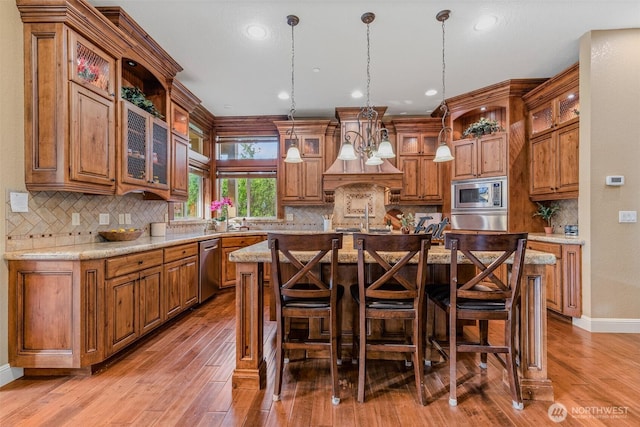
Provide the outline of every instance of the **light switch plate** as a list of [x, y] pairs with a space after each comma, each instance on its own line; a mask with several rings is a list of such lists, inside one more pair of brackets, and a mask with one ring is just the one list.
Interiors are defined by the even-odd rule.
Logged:
[[131, 214], [129, 213], [125, 213], [125, 221], [124, 219], [125, 224], [131, 224]]
[[293, 221], [293, 218], [294, 220], [293, 214], [289, 213], [290, 214], [286, 214], [286, 220], [289, 221]]
[[109, 214], [107, 213], [102, 213], [100, 214], [99, 215], [99, 225], [108, 225], [110, 222]]
[[619, 211], [619, 223], [636, 223], [637, 221], [637, 211]]
[[118, 224], [122, 225], [123, 224], [125, 223], [125, 215], [123, 214], [119, 214], [118, 217]]
[[80, 224], [80, 214], [78, 213], [72, 213], [72, 225], [75, 226], [79, 226]]

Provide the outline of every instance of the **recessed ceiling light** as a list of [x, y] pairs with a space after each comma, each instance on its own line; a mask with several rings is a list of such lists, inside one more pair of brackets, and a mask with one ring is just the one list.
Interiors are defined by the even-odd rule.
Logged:
[[401, 112], [398, 114], [402, 115], [406, 115], [408, 113], [406, 112]]
[[430, 89], [425, 92], [426, 97], [427, 96], [434, 96], [439, 92], [435, 89]]
[[259, 25], [255, 24], [252, 24], [247, 27], [246, 31], [249, 38], [256, 40], [262, 40], [266, 38], [267, 36], [267, 30], [263, 27]]
[[278, 98], [282, 100], [286, 100], [289, 99], [289, 94], [286, 92], [281, 92], [278, 94]]
[[234, 107], [230, 104], [224, 104], [223, 108], [224, 107], [226, 109], [231, 109]]
[[567, 98], [568, 99], [573, 99], [575, 96], [576, 95], [572, 93], [568, 95]]
[[497, 24], [498, 18], [497, 16], [489, 14], [483, 15], [479, 17], [475, 25], [474, 26], [474, 30], [479, 31], [485, 31], [491, 28]]
[[351, 95], [352, 98], [357, 98], [355, 99], [361, 98], [363, 97], [363, 93], [361, 91], [357, 90], [356, 90], [352, 92]]
[[319, 73], [321, 71], [319, 67], [315, 67], [311, 70], [315, 73]]
[[482, 111], [486, 111], [486, 107], [481, 107], [480, 110]]

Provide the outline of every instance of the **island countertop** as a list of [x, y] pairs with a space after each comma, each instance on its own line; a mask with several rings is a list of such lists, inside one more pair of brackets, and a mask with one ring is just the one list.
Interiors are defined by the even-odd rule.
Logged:
[[[271, 254], [266, 240], [237, 250], [230, 253], [229, 260], [233, 262], [242, 263], [271, 262]], [[346, 234], [343, 238], [343, 245], [338, 254], [338, 261], [341, 263], [357, 263], [357, 250], [353, 248], [353, 235]], [[525, 254], [525, 264], [543, 265], [550, 264], [555, 264], [557, 258], [552, 254], [528, 249]], [[433, 264], [448, 264], [450, 261], [450, 251], [445, 249], [443, 245], [434, 245], [429, 249], [428, 259], [428, 263]], [[479, 252], [475, 254], [482, 260], [494, 259], [498, 255], [488, 252]], [[308, 261], [302, 253], [301, 261]], [[460, 254], [459, 259], [464, 262], [464, 255]]]

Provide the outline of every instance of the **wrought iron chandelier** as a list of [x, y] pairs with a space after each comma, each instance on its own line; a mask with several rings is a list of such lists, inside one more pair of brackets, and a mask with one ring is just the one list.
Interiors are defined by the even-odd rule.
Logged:
[[445, 98], [445, 28], [445, 21], [449, 18], [451, 11], [449, 10], [443, 10], [437, 13], [436, 18], [438, 21], [442, 23], [442, 101], [439, 108], [442, 112], [442, 128], [439, 133], [438, 138], [439, 143], [434, 160], [434, 162], [444, 162], [453, 160], [454, 158], [447, 143], [447, 133], [451, 134], [452, 130], [451, 127], [446, 126], [446, 121], [449, 111]]
[[295, 71], [294, 67], [295, 61], [295, 51], [294, 28], [299, 22], [299, 18], [294, 15], [287, 15], [287, 23], [291, 28], [291, 95], [290, 93], [291, 105], [290, 110], [288, 115], [288, 119], [291, 120], [291, 128], [286, 133], [292, 142], [290, 147], [288, 149], [284, 162], [291, 163], [300, 163], [304, 160], [302, 160], [298, 146], [299, 144], [299, 140], [295, 131], [295, 120], [294, 116], [295, 112], [295, 95], [294, 91], [295, 75]]
[[361, 16], [362, 22], [366, 24], [367, 30], [367, 95], [366, 104], [360, 111], [357, 116], [358, 126], [358, 131], [346, 131], [345, 138], [337, 159], [348, 161], [366, 159], [365, 164], [369, 166], [379, 165], [383, 163], [383, 159], [395, 157], [392, 146], [388, 138], [388, 133], [387, 129], [381, 126], [381, 122], [378, 118], [378, 112], [371, 106], [370, 99], [370, 23], [374, 21], [375, 17], [375, 13], [367, 12]]

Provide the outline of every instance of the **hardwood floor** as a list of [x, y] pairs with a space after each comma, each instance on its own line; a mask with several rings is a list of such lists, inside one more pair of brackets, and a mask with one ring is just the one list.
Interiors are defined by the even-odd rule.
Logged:
[[448, 404], [448, 366], [444, 362], [425, 371], [429, 402], [424, 408], [416, 402], [413, 371], [397, 361], [368, 361], [367, 400], [361, 405], [356, 402], [357, 367], [346, 361], [340, 369], [342, 392], [340, 405], [331, 405], [328, 358], [293, 361], [285, 367], [282, 401], [272, 402], [275, 323], [266, 321], [265, 353], [268, 363], [268, 387], [262, 391], [232, 390], [230, 381], [235, 362], [234, 293], [226, 291], [161, 329], [90, 377], [23, 378], [0, 388], [0, 426], [245, 426], [442, 426], [457, 425], [526, 426], [565, 425], [640, 426], [640, 334], [591, 334], [553, 316], [549, 316], [549, 376], [553, 382], [556, 402], [565, 406], [568, 412], [567, 419], [557, 425], [547, 416], [551, 402], [525, 401], [525, 410], [512, 410], [508, 387], [501, 382], [502, 371], [493, 360], [485, 374], [477, 366], [478, 356], [466, 355], [460, 360], [458, 406], [452, 409]]

